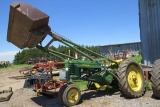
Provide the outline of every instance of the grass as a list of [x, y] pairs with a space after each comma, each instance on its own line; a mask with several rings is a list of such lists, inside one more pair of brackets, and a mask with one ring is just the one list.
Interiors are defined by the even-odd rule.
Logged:
[[0, 71], [13, 69], [16, 69], [29, 67], [29, 68], [33, 66], [34, 65], [23, 64], [19, 64], [21, 65], [13, 65], [9, 66], [6, 68], [1, 68]]
[[152, 84], [148, 79], [145, 83], [145, 86], [147, 91], [151, 91], [152, 89]]
[[141, 62], [142, 60], [142, 56], [140, 55], [137, 56], [129, 58], [132, 59], [138, 62], [139, 63], [143, 63]]
[[72, 83], [74, 83], [74, 84], [78, 86], [81, 90], [86, 90], [87, 89], [87, 85], [88, 81], [77, 81]]

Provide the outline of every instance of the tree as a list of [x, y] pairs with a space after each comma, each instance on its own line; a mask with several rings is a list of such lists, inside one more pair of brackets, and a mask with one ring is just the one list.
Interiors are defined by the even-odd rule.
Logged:
[[[24, 49], [21, 51], [20, 51], [15, 55], [13, 63], [16, 64], [21, 64], [28, 63], [26, 62], [30, 59], [38, 60], [37, 59], [44, 57], [48, 58], [48, 60], [57, 60], [61, 61], [62, 60], [48, 53], [42, 51], [36, 48], [32, 48], [30, 49]], [[59, 45], [59, 47], [57, 48], [53, 46], [48, 47], [52, 50], [54, 50], [64, 54], [69, 55], [69, 49], [70, 51], [70, 56], [74, 57], [75, 55], [75, 51], [74, 49], [67, 46]], [[83, 45], [81, 46], [89, 49], [95, 52], [99, 53], [99, 46], [85, 46]], [[77, 55], [80, 57], [78, 58], [82, 58], [82, 55], [81, 54]], [[86, 50], [81, 50], [86, 53], [88, 53], [84, 51]], [[89, 52], [88, 54], [90, 54]]]

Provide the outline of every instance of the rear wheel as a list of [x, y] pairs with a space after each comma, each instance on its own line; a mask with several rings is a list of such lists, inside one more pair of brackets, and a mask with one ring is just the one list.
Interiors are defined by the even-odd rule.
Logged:
[[157, 98], [160, 98], [160, 59], [159, 59], [155, 61], [153, 65], [153, 69], [151, 73], [151, 80], [152, 84], [153, 96]]
[[96, 90], [97, 89], [94, 83], [95, 82], [89, 81], [88, 80], [87, 86], [88, 90]]
[[64, 105], [68, 107], [68, 106], [72, 106], [78, 104], [81, 98], [81, 94], [80, 90], [76, 85], [72, 84], [70, 85], [68, 85], [68, 86], [65, 90], [62, 97], [64, 104]]
[[143, 96], [145, 91], [145, 83], [143, 71], [141, 67], [136, 61], [130, 60], [126, 60], [124, 61], [123, 61], [119, 68], [117, 73], [118, 77], [118, 78], [120, 89], [125, 95], [131, 98], [135, 98]]

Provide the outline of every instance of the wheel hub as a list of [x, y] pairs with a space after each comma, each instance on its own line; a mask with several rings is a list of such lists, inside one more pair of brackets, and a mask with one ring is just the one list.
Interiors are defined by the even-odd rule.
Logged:
[[140, 70], [136, 67], [132, 65], [128, 68], [128, 83], [130, 87], [133, 91], [140, 91], [142, 87], [142, 78], [140, 72]]
[[137, 76], [136, 75], [132, 75], [132, 79], [135, 85], [136, 84], [138, 83], [137, 78]]
[[78, 100], [78, 91], [75, 89], [71, 89], [68, 94], [68, 101], [71, 103], [73, 103]]

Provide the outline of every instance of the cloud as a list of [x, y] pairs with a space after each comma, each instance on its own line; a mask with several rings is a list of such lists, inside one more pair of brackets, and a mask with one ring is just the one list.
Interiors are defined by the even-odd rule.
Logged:
[[0, 52], [0, 56], [3, 56], [14, 55], [20, 51], [11, 51], [9, 52]]
[[20, 51], [11, 51], [7, 52], [0, 52], [0, 61], [8, 61], [12, 62], [14, 60], [14, 56]]

